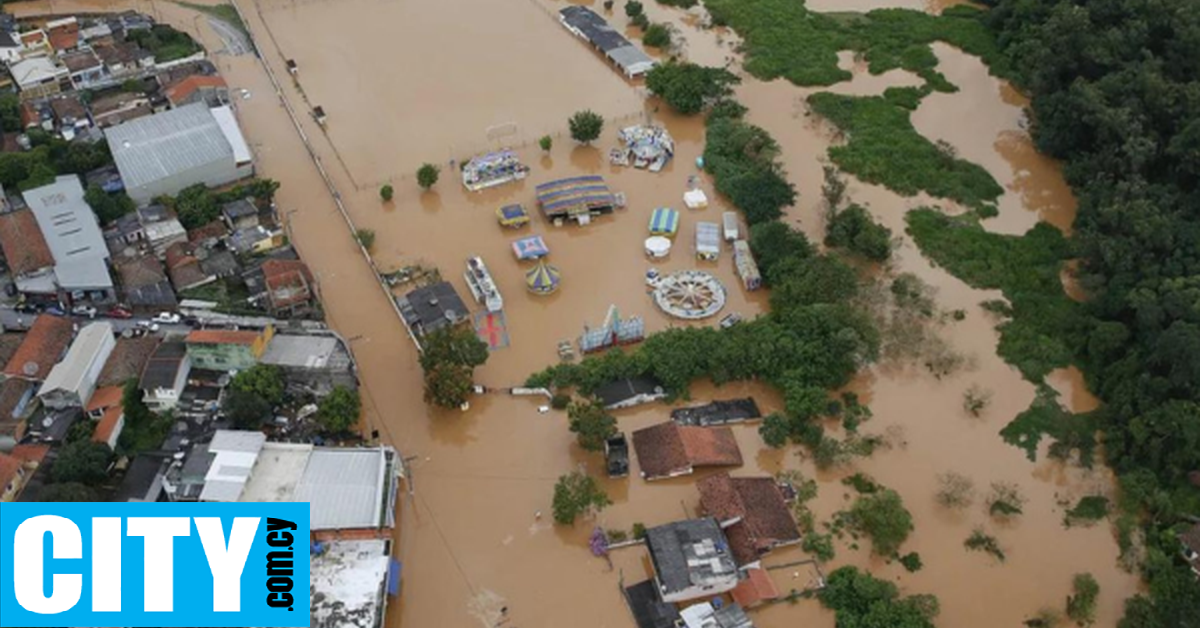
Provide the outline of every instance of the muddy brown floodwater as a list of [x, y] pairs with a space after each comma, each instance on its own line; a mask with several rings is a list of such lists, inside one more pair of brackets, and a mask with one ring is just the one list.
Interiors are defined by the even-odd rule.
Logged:
[[[685, 183], [704, 142], [702, 122], [669, 115], [555, 23], [553, 0], [448, 0], [444, 2], [386, 2], [378, 0], [241, 1], [247, 23], [274, 71], [287, 82], [284, 60], [296, 59], [301, 72], [282, 94], [300, 112], [317, 103], [330, 115], [328, 136], [307, 117], [301, 123], [358, 226], [376, 230], [375, 258], [385, 268], [418, 261], [438, 265], [464, 296], [461, 272], [466, 256], [483, 255], [505, 296], [511, 346], [494, 352], [477, 379], [488, 386], [509, 386], [556, 360], [555, 344], [601, 321], [608, 306], [645, 317], [652, 332], [677, 324], [656, 311], [644, 293], [642, 243], [650, 210], [663, 205], [682, 209], [680, 244], [660, 269], [691, 268], [690, 241], [696, 220], [719, 220], [723, 201], [695, 213], [680, 207]], [[491, 394], [475, 398], [468, 413], [433, 411], [423, 403], [417, 357], [256, 59], [214, 55], [233, 90], [249, 90], [235, 103], [263, 175], [282, 182], [278, 200], [299, 250], [318, 278], [330, 323], [350, 339], [362, 376], [366, 425], [412, 457], [412, 494], [403, 500], [396, 556], [404, 563], [403, 595], [390, 608], [388, 626], [466, 628], [494, 625], [506, 605], [512, 626], [632, 627], [617, 585], [648, 575], [642, 549], [617, 550], [613, 569], [589, 554], [586, 539], [593, 525], [617, 528], [664, 523], [696, 512], [695, 476], [650, 485], [636, 478], [603, 482], [615, 503], [593, 520], [565, 529], [550, 524], [550, 499], [555, 478], [581, 464], [599, 476], [600, 460], [577, 449], [561, 413], [537, 414], [538, 401]], [[829, 569], [852, 563], [898, 583], [906, 593], [935, 592], [942, 602], [941, 626], [1013, 627], [1043, 606], [1061, 606], [1075, 572], [1093, 572], [1101, 586], [1096, 625], [1115, 626], [1124, 599], [1137, 590], [1137, 578], [1116, 568], [1117, 545], [1107, 526], [1064, 530], [1060, 502], [1088, 492], [1112, 490], [1107, 471], [1084, 471], [1040, 458], [1034, 464], [996, 433], [1033, 399], [1034, 389], [996, 355], [997, 332], [978, 303], [1001, 295], [972, 289], [922, 258], [908, 237], [901, 237], [894, 270], [915, 273], [935, 288], [940, 309], [965, 311], [965, 319], [945, 327], [944, 338], [972, 364], [941, 380], [910, 366], [874, 367], [850, 385], [875, 411], [865, 430], [889, 435], [896, 446], [836, 472], [819, 472], [793, 448], [765, 449], [753, 425], [734, 428], [750, 475], [797, 468], [822, 482], [812, 508], [821, 522], [846, 505], [847, 489], [837, 481], [857, 468], [900, 492], [917, 525], [903, 551], [919, 551], [926, 567], [914, 575], [841, 544]], [[993, 228], [1020, 233], [1039, 217], [1069, 228], [1072, 205], [1057, 168], [1028, 149], [1020, 127], [1020, 102], [967, 55], [939, 46], [940, 69], [963, 91], [929, 98], [915, 116], [921, 133], [951, 142], [964, 157], [982, 163], [1008, 190]], [[809, 90], [747, 78], [738, 91], [752, 122], [767, 128], [782, 145], [782, 160], [802, 196], [786, 219], [820, 241], [820, 170], [833, 133], [803, 107]], [[629, 196], [629, 208], [585, 228], [555, 228], [538, 219], [521, 233], [500, 230], [492, 212], [502, 202], [532, 203], [532, 186], [554, 177], [596, 172]], [[472, 150], [513, 144], [532, 169], [529, 180], [478, 194], [466, 193], [447, 167], [434, 191], [421, 193], [411, 175], [417, 164], [466, 157]], [[1015, 483], [1029, 500], [1024, 516], [1009, 526], [992, 525], [979, 502], [961, 514], [935, 505], [936, 476], [949, 470], [971, 477], [982, 492], [994, 481]], [[613, 169], [603, 157], [620, 126], [648, 116], [667, 126], [677, 141], [677, 157], [663, 174]], [[194, 34], [212, 51], [223, 45], [202, 16], [172, 3], [59, 0], [15, 5], [21, 14], [136, 8]], [[526, 293], [508, 242], [522, 233], [544, 234], [564, 278], [560, 293], [543, 299]], [[656, 19], [670, 18], [685, 38], [684, 54], [714, 65], [733, 55], [732, 33], [697, 29], [697, 17], [646, 3]], [[905, 211], [934, 199], [905, 197], [852, 180], [849, 194], [900, 235]], [[811, 600], [754, 611], [756, 626], [833, 626], [832, 615]], [[753, 316], [765, 310], [766, 292], [746, 294], [735, 281], [728, 250], [717, 264], [700, 264], [724, 281], [731, 297], [726, 310]], [[593, 148], [577, 146], [564, 136], [566, 117], [587, 106], [611, 118]], [[700, 382], [691, 391], [694, 400], [753, 395], [766, 412], [780, 407], [778, 393], [753, 383], [713, 386]], [[843, 56], [855, 79], [829, 89], [866, 95], [918, 80], [902, 71], [873, 77]], [[1002, 565], [961, 545], [976, 525], [996, 536], [1009, 557]], [[1065, 405], [1077, 411], [1091, 407], [1080, 377], [1067, 371], [1051, 378]], [[664, 406], [619, 412], [620, 428], [627, 432], [668, 418]], [[992, 402], [978, 420], [964, 415], [962, 393], [975, 383], [993, 392]], [[807, 584], [807, 573], [776, 572], [784, 590]], [[531, 142], [543, 132], [555, 135], [555, 147], [545, 156]], [[377, 197], [380, 181], [393, 181], [397, 197], [385, 206]], [[800, 554], [793, 551], [767, 560], [776, 565]]]

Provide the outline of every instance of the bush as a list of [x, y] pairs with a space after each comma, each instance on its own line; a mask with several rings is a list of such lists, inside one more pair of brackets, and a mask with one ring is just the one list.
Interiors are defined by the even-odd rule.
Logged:
[[895, 584], [876, 578], [851, 566], [845, 566], [831, 572], [826, 580], [826, 586], [818, 594], [821, 604], [836, 612], [835, 626], [871, 626], [895, 628], [933, 628], [932, 620], [939, 612], [938, 599], [931, 595], [915, 595], [901, 598]]
[[359, 244], [369, 251], [372, 250], [376, 235], [374, 231], [370, 229], [361, 228], [356, 230], [355, 237]]
[[549, 135], [543, 135], [538, 141], [540, 147], [542, 151], [548, 152], [551, 150], [553, 143], [552, 137]]
[[602, 509], [612, 503], [595, 479], [578, 471], [560, 477], [555, 486], [552, 507], [555, 522], [562, 525], [572, 525], [577, 517], [586, 513]]
[[1027, 500], [1021, 493], [1018, 485], [1010, 483], [1004, 483], [996, 482], [991, 485], [991, 491], [985, 502], [989, 513], [994, 519], [1006, 520], [1021, 514], [1023, 507]]
[[642, 3], [635, 0], [628, 0], [624, 6], [624, 11], [627, 17], [632, 18], [644, 14], [644, 8]]
[[747, 123], [738, 118], [709, 116], [707, 127], [707, 134], [704, 155], [705, 169], [712, 173], [717, 190], [728, 197], [733, 204], [739, 208], [751, 226], [781, 218], [783, 208], [793, 205], [796, 200], [796, 192], [777, 161], [779, 150], [778, 145], [765, 130]]
[[553, 409], [560, 410], [566, 409], [571, 402], [571, 399], [570, 395], [560, 393], [553, 395], [550, 405]]
[[569, 127], [571, 137], [578, 142], [586, 144], [598, 139], [603, 128], [604, 120], [600, 115], [590, 110], [582, 110], [574, 114], [569, 120]]
[[858, 254], [872, 261], [883, 262], [890, 258], [892, 233], [890, 229], [874, 221], [864, 207], [855, 204], [836, 212], [828, 223], [825, 244], [830, 247], [843, 248]]
[[635, 522], [632, 527], [632, 537], [636, 540], [641, 540], [645, 538], [646, 534], [646, 527], [643, 523], [639, 522]]
[[357, 424], [361, 413], [361, 399], [358, 392], [342, 386], [336, 386], [326, 397], [319, 402], [316, 418], [326, 430], [336, 433], [345, 432]]
[[569, 426], [570, 431], [576, 434], [580, 447], [587, 451], [603, 451], [606, 440], [617, 433], [617, 420], [607, 413], [603, 405], [596, 401], [578, 401], [570, 404], [568, 408]]
[[1080, 626], [1090, 626], [1095, 620], [1096, 600], [1099, 593], [1099, 585], [1093, 576], [1089, 573], [1081, 573], [1075, 575], [1073, 579], [1073, 594], [1067, 598], [1067, 615]]
[[1109, 510], [1109, 501], [1106, 497], [1098, 495], [1089, 495], [1080, 499], [1074, 507], [1067, 511], [1064, 524], [1068, 526], [1079, 523], [1089, 525], [1106, 517]]
[[1005, 562], [1006, 556], [1000, 547], [996, 538], [985, 533], [982, 528], [975, 528], [972, 533], [964, 542], [964, 546], [968, 549], [974, 551], [983, 551], [993, 556], [1001, 562]]
[[113, 453], [107, 444], [85, 440], [65, 444], [59, 451], [59, 455], [50, 468], [50, 478], [56, 483], [77, 483], [89, 486], [95, 486], [105, 481], [108, 476], [108, 466]]
[[938, 475], [939, 488], [936, 494], [937, 503], [947, 508], [956, 509], [962, 509], [973, 503], [975, 495], [974, 483], [970, 478], [955, 472], [949, 472]]
[[230, 383], [230, 388], [235, 391], [256, 395], [272, 406], [278, 405], [284, 398], [286, 384], [284, 374], [281, 368], [273, 365], [263, 364], [256, 364], [250, 368], [239, 372], [233, 377]]
[[385, 202], [392, 201], [394, 194], [394, 190], [393, 186], [389, 184], [386, 184], [381, 187], [380, 192], [381, 199]]
[[828, 534], [810, 534], [804, 536], [802, 543], [802, 549], [811, 555], [819, 562], [823, 563], [832, 560], [835, 556], [835, 549], [833, 543], [832, 535]]
[[643, 37], [644, 46], [662, 49], [671, 47], [671, 31], [667, 24], [655, 23], [650, 25], [645, 30]]
[[418, 184], [423, 190], [428, 190], [436, 184], [439, 178], [440, 168], [434, 164], [424, 163], [417, 171], [416, 175]]
[[922, 569], [923, 563], [919, 554], [915, 552], [911, 552], [900, 557], [898, 560], [905, 569], [910, 573], [914, 573]]

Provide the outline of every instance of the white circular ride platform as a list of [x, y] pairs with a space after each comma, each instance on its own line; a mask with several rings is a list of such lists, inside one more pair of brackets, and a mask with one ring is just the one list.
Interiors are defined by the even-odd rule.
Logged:
[[724, 286], [710, 272], [693, 271], [679, 271], [662, 277], [653, 291], [653, 297], [657, 306], [669, 315], [682, 319], [695, 320], [706, 318], [714, 315], [723, 309], [726, 301], [726, 292]]

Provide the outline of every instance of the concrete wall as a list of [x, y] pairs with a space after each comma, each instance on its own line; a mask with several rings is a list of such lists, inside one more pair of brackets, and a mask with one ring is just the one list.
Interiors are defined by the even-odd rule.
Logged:
[[164, 195], [175, 195], [184, 188], [199, 183], [212, 187], [221, 186], [241, 179], [253, 174], [253, 168], [238, 168], [231, 154], [225, 158], [167, 176], [140, 186], [126, 188], [126, 192], [138, 205], [147, 205], [156, 197]]

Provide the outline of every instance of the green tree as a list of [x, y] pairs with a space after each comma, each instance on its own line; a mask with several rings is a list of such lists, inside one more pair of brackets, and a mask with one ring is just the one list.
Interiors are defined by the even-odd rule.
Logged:
[[574, 114], [569, 120], [569, 127], [571, 137], [578, 142], [587, 144], [599, 138], [603, 128], [604, 120], [600, 115], [590, 110], [582, 110]]
[[578, 516], [594, 511], [601, 510], [612, 503], [595, 479], [579, 471], [575, 471], [569, 474], [560, 476], [554, 488], [552, 507], [555, 522], [562, 525], [572, 525]]
[[389, 184], [386, 184], [381, 187], [380, 192], [381, 199], [385, 202], [389, 202], [393, 199], [394, 191], [393, 186]]
[[551, 150], [553, 143], [552, 137], [549, 135], [543, 135], [538, 141], [540, 147], [544, 152], [548, 152]]
[[217, 201], [204, 184], [198, 184], [182, 189], [174, 199], [161, 199], [176, 211], [178, 218], [183, 226], [189, 230], [205, 225], [219, 218], [221, 208]]
[[361, 400], [358, 392], [342, 386], [336, 386], [318, 405], [317, 418], [324, 428], [331, 432], [343, 432], [349, 430], [358, 422], [361, 411]]
[[374, 230], [361, 228], [355, 231], [355, 238], [359, 244], [369, 251], [372, 250], [376, 235]]
[[78, 482], [48, 484], [38, 493], [38, 501], [43, 502], [91, 502], [100, 501], [95, 491], [88, 486]]
[[773, 310], [784, 310], [800, 305], [823, 303], [828, 304], [847, 302], [858, 293], [858, 276], [854, 269], [835, 257], [823, 255], [804, 259], [790, 258], [772, 269], [770, 278], [772, 286], [771, 303]]
[[596, 401], [577, 401], [568, 405], [569, 430], [577, 435], [578, 443], [585, 451], [600, 451], [604, 449], [605, 441], [617, 433], [617, 420], [607, 413], [603, 405]]
[[770, 413], [759, 426], [759, 434], [767, 445], [773, 448], [780, 448], [786, 445], [792, 431], [791, 425], [786, 417], [778, 413]]
[[667, 24], [659, 23], [654, 23], [644, 30], [643, 43], [648, 47], [663, 49], [670, 47], [672, 41], [670, 28]]
[[424, 371], [424, 401], [445, 408], [457, 408], [467, 401], [473, 385], [473, 378], [472, 369], [464, 365], [452, 363], [442, 363]]
[[644, 13], [644, 8], [642, 3], [635, 0], [628, 0], [624, 6], [624, 11], [627, 17], [633, 18]]
[[50, 477], [56, 483], [79, 483], [94, 487], [108, 478], [108, 466], [113, 453], [107, 444], [84, 440], [65, 444], [59, 451], [59, 455], [50, 468]]
[[792, 258], [804, 259], [815, 255], [815, 249], [804, 234], [791, 228], [786, 223], [773, 221], [751, 226], [749, 242], [761, 272], [766, 277], [778, 275], [775, 269], [785, 260]]
[[1067, 597], [1067, 614], [1078, 626], [1090, 626], [1095, 620], [1096, 600], [1099, 594], [1099, 585], [1093, 576], [1089, 573], [1081, 573], [1075, 575], [1073, 579], [1073, 595]]
[[239, 372], [235, 375], [230, 383], [231, 390], [257, 395], [270, 405], [275, 406], [283, 401], [286, 385], [284, 373], [278, 366], [265, 364], [256, 364], [250, 368]]
[[[693, 115], [702, 111], [705, 106], [732, 95], [732, 86], [741, 81], [737, 76], [722, 68], [712, 68], [686, 62], [672, 62], [656, 65], [646, 76], [646, 86], [656, 95], [678, 112], [687, 115]], [[647, 31], [643, 40], [648, 45], [655, 45], [650, 43], [651, 31]], [[670, 44], [670, 33], [666, 32], [665, 46]]]
[[422, 339], [423, 352], [420, 357], [420, 364], [427, 369], [439, 364], [448, 363], [463, 365], [472, 368], [482, 365], [488, 360], [488, 345], [480, 339], [469, 326], [453, 326], [442, 328], [427, 334]]
[[232, 389], [226, 393], [222, 402], [223, 411], [234, 423], [240, 429], [255, 429], [261, 426], [262, 422], [270, 416], [272, 405], [256, 393]]
[[896, 587], [890, 582], [876, 578], [851, 566], [846, 566], [831, 572], [826, 580], [826, 587], [817, 594], [822, 604], [836, 612], [836, 626], [871, 628], [934, 628], [933, 619], [939, 611], [938, 599], [931, 595], [914, 595], [901, 598]]
[[423, 189], [428, 190], [436, 184], [439, 178], [440, 168], [433, 164], [425, 163], [420, 166], [416, 173], [418, 185]]
[[889, 228], [875, 222], [864, 207], [854, 204], [843, 210], [834, 212], [827, 226], [825, 245], [836, 248], [843, 248], [859, 254], [872, 261], [880, 262], [885, 261], [890, 257], [892, 232]]
[[0, 96], [0, 128], [9, 133], [18, 132], [22, 130], [19, 109], [20, 103], [17, 94], [5, 94]]
[[110, 195], [97, 185], [89, 185], [85, 193], [85, 200], [97, 216], [102, 226], [106, 226], [118, 218], [135, 210], [136, 206], [132, 199], [122, 192]]
[[913, 530], [912, 516], [905, 507], [898, 493], [889, 488], [872, 494], [860, 495], [848, 513], [853, 527], [871, 539], [873, 553], [880, 556], [890, 556], [895, 553]]
[[131, 78], [124, 81], [121, 85], [121, 90], [125, 92], [140, 94], [145, 91], [145, 83], [140, 80]]

